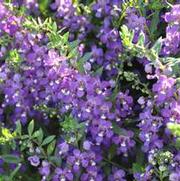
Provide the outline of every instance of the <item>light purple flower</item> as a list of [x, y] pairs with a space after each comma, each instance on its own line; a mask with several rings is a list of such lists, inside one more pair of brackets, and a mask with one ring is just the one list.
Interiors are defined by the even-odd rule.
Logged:
[[31, 165], [36, 167], [40, 164], [40, 160], [38, 156], [36, 155], [28, 157], [29, 162], [30, 160]]

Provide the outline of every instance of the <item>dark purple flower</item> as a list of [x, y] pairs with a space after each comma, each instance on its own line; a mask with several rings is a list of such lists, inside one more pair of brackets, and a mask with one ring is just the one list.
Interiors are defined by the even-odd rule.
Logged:
[[69, 145], [65, 142], [64, 142], [60, 144], [58, 144], [59, 152], [60, 155], [68, 153], [69, 149]]
[[72, 181], [73, 179], [74, 178], [72, 173], [70, 169], [66, 168], [65, 169], [57, 168], [56, 167], [54, 178], [53, 176], [53, 181], [59, 181], [59, 180], [63, 181], [67, 180], [68, 181]]
[[126, 181], [125, 177], [124, 179], [125, 175], [125, 172], [123, 170], [119, 169], [120, 170], [116, 169], [113, 168], [113, 174], [108, 177], [108, 181]]

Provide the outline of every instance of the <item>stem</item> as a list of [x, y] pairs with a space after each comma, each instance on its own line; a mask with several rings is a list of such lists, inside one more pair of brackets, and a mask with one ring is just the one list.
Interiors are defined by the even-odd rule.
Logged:
[[15, 175], [16, 175], [19, 170], [21, 166], [21, 164], [18, 164], [18, 165], [15, 169], [10, 175], [10, 178], [8, 179], [12, 180]]
[[160, 181], [163, 181], [163, 175], [161, 171], [159, 173], [159, 177]]
[[108, 158], [103, 157], [103, 160], [108, 163], [115, 166], [120, 168], [126, 171], [127, 172], [129, 172], [129, 170], [123, 167], [116, 163], [112, 161], [107, 159]]
[[[145, 23], [144, 27], [145, 25], [145, 29], [149, 35], [151, 41], [154, 41], [153, 36], [152, 38], [151, 33], [146, 23]], [[140, 16], [144, 17], [139, 7], [138, 9]]]
[[166, 0], [165, 1], [165, 3], [171, 7], [173, 7], [173, 5]]

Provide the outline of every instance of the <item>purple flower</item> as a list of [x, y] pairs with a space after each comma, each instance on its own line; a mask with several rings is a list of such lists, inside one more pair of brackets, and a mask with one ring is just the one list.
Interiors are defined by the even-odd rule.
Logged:
[[161, 75], [158, 80], [153, 86], [153, 92], [158, 94], [155, 97], [158, 104], [162, 103], [166, 100], [173, 96], [174, 90], [175, 92], [175, 87], [174, 87], [176, 80], [173, 78], [168, 78], [167, 76], [163, 75]]
[[165, 21], [169, 24], [168, 25], [166, 29], [166, 38], [164, 40], [164, 47], [162, 53], [165, 55], [173, 54], [177, 54], [180, 50], [179, 48], [180, 42], [180, 32], [179, 28], [180, 20], [179, 16], [180, 14], [180, 6], [178, 5], [174, 5], [171, 10], [171, 11], [165, 14], [164, 17]]
[[92, 143], [89, 141], [84, 141], [83, 146], [84, 149], [86, 150], [90, 150], [91, 146]]
[[120, 169], [118, 170], [117, 168], [113, 168], [113, 174], [108, 177], [108, 181], [127, 181], [123, 178], [125, 177], [125, 172], [124, 171]]
[[145, 172], [143, 173], [136, 173], [134, 174], [134, 178], [139, 181], [147, 181], [152, 180], [153, 176], [152, 174], [153, 170], [152, 171], [152, 166], [149, 166], [149, 165], [145, 168]]
[[65, 169], [57, 168], [56, 167], [54, 178], [53, 176], [53, 181], [59, 181], [59, 180], [63, 181], [67, 180], [68, 181], [72, 181], [73, 179], [74, 178], [72, 173], [70, 169], [66, 168]]
[[118, 94], [116, 98], [116, 112], [119, 117], [127, 117], [127, 115], [129, 115], [132, 111], [133, 100], [131, 96], [128, 96], [128, 91], [125, 93], [121, 93], [123, 92], [118, 93]]
[[43, 176], [48, 176], [50, 173], [50, 164], [46, 161], [42, 161], [42, 164], [40, 168], [39, 169], [39, 173]]
[[[128, 28], [129, 28], [135, 32], [134, 39], [134, 40], [132, 41], [137, 42], [140, 32], [142, 31], [146, 34], [145, 28], [146, 24], [147, 23], [145, 18], [139, 15], [138, 11], [134, 8], [127, 8], [127, 17], [126, 15], [127, 24]], [[146, 39], [147, 41], [147, 37], [146, 35]]]
[[58, 144], [59, 152], [60, 155], [68, 153], [69, 149], [69, 145], [65, 142], [64, 142], [60, 144]]
[[177, 173], [174, 172], [170, 174], [169, 179], [171, 181], [176, 181], [180, 180], [180, 173], [177, 172]]
[[114, 143], [118, 146], [117, 148], [117, 152], [118, 154], [122, 154], [122, 153], [127, 156], [127, 152], [133, 148], [135, 144], [135, 142], [136, 141], [132, 140], [134, 133], [131, 131], [122, 130], [124, 131], [123, 135], [114, 136], [112, 139], [113, 143]]
[[78, 172], [80, 168], [81, 164], [82, 156], [80, 151], [76, 149], [73, 150], [73, 155], [68, 156], [67, 159], [67, 163], [71, 165], [73, 169], [74, 172]]
[[30, 160], [31, 165], [36, 167], [40, 164], [40, 160], [38, 156], [35, 155], [33, 156], [28, 157], [29, 162]]
[[87, 167], [86, 172], [83, 173], [81, 177], [81, 181], [92, 181], [90, 180], [95, 181], [103, 181], [103, 177], [98, 168], [94, 166], [89, 166], [91, 167]]

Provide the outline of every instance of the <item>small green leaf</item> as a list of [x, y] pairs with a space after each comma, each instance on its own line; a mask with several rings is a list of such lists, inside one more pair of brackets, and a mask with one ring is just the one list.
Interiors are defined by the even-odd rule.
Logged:
[[112, 125], [114, 133], [118, 134], [119, 135], [125, 135], [126, 136], [127, 135], [124, 129], [120, 128], [118, 124], [114, 122], [112, 122]]
[[47, 150], [47, 154], [50, 155], [52, 154], [55, 148], [56, 142], [56, 140], [53, 141], [48, 145]]
[[[136, 163], [140, 165], [142, 165], [144, 163], [145, 157], [145, 156], [141, 149], [141, 146], [138, 146], [136, 152], [137, 153], [136, 156]], [[137, 136], [139, 135], [138, 133]]]
[[40, 128], [38, 131], [38, 137], [37, 138], [39, 143], [41, 144], [43, 140], [44, 134], [43, 135], [43, 130]]
[[160, 37], [155, 43], [152, 48], [152, 51], [153, 49], [158, 56], [160, 52], [162, 47], [162, 37]]
[[17, 120], [16, 125], [16, 131], [20, 136], [22, 131], [22, 126], [19, 120], [18, 122]]
[[142, 173], [144, 169], [145, 168], [141, 167], [143, 166], [137, 163], [133, 163], [133, 168], [132, 166], [133, 173]]
[[9, 163], [16, 163], [16, 164], [21, 162], [22, 161], [18, 156], [7, 154], [8, 155], [3, 155], [1, 156], [4, 161], [4, 162]]
[[34, 138], [38, 138], [41, 134], [41, 130], [40, 129], [36, 131], [35, 131], [32, 136]]
[[26, 141], [23, 141], [20, 147], [20, 151], [24, 151], [28, 146], [28, 140], [24, 140]]
[[68, 31], [67, 33], [66, 33], [62, 36], [62, 40], [63, 44], [67, 44], [68, 43], [69, 33]]
[[62, 162], [62, 161], [61, 157], [54, 156], [50, 156], [49, 159], [50, 161], [54, 163], [58, 166], [60, 166]]
[[161, 11], [157, 10], [156, 10], [153, 15], [152, 18], [150, 28], [151, 35], [152, 34], [156, 33], [154, 32], [157, 31], [157, 26], [159, 22], [159, 12]]
[[113, 144], [113, 146], [112, 144], [109, 150], [108, 156], [109, 160], [112, 160], [113, 158], [116, 154], [116, 145]]
[[70, 59], [76, 57], [78, 55], [78, 51], [77, 48], [73, 48], [75, 49], [71, 50], [69, 54], [68, 55], [69, 60]]
[[69, 45], [70, 51], [71, 51], [79, 45], [79, 40], [75, 40], [75, 41], [69, 43]]
[[121, 28], [120, 37], [121, 35], [123, 45], [126, 47], [131, 47], [132, 46], [132, 42], [134, 37], [134, 31], [130, 31], [126, 25], [123, 25]]
[[42, 143], [41, 146], [43, 146], [50, 143], [51, 142], [52, 142], [55, 137], [55, 135], [51, 135], [51, 136], [46, 137]]
[[108, 176], [111, 174], [111, 170], [110, 166], [106, 164], [103, 169], [104, 169], [105, 174]]
[[86, 62], [91, 58], [92, 54], [90, 52], [88, 53], [87, 53], [81, 58], [77, 61], [77, 68], [79, 71], [79, 72], [83, 73], [84, 71], [84, 67], [83, 66], [85, 62]]
[[29, 135], [23, 135], [22, 134], [21, 139], [24, 139], [22, 140], [29, 138]]
[[179, 151], [180, 147], [180, 138], [177, 138], [176, 141], [175, 146]]
[[49, 6], [51, 2], [51, 0], [39, 0], [39, 4], [38, 2], [39, 8], [41, 13], [46, 16], [48, 14], [49, 10]]
[[168, 123], [167, 127], [169, 128], [167, 129], [171, 129], [170, 130], [174, 136], [180, 137], [180, 124], [174, 123]]
[[18, 172], [22, 165], [20, 164], [18, 164], [16, 168], [11, 172], [10, 177], [12, 180]]
[[52, 29], [54, 32], [57, 32], [58, 28], [56, 22], [53, 22]]
[[93, 76], [101, 76], [103, 72], [103, 67], [101, 67], [97, 69], [93, 74]]
[[34, 120], [33, 120], [29, 123], [28, 128], [28, 134], [31, 136], [34, 130]]
[[[176, 81], [176, 85], [179, 90], [180, 87], [180, 78], [177, 78]], [[177, 70], [178, 71], [177, 67], [175, 67]]]
[[6, 59], [6, 60], [8, 63], [10, 65], [15, 68], [19, 68], [20, 64], [22, 63], [22, 59], [20, 55], [20, 54], [17, 49], [12, 49], [14, 50], [10, 50], [8, 55]]
[[144, 46], [145, 42], [145, 35], [142, 31], [139, 36], [137, 44], [141, 46]]
[[0, 181], [13, 181], [11, 180], [10, 180], [9, 176], [5, 175], [0, 175]]

